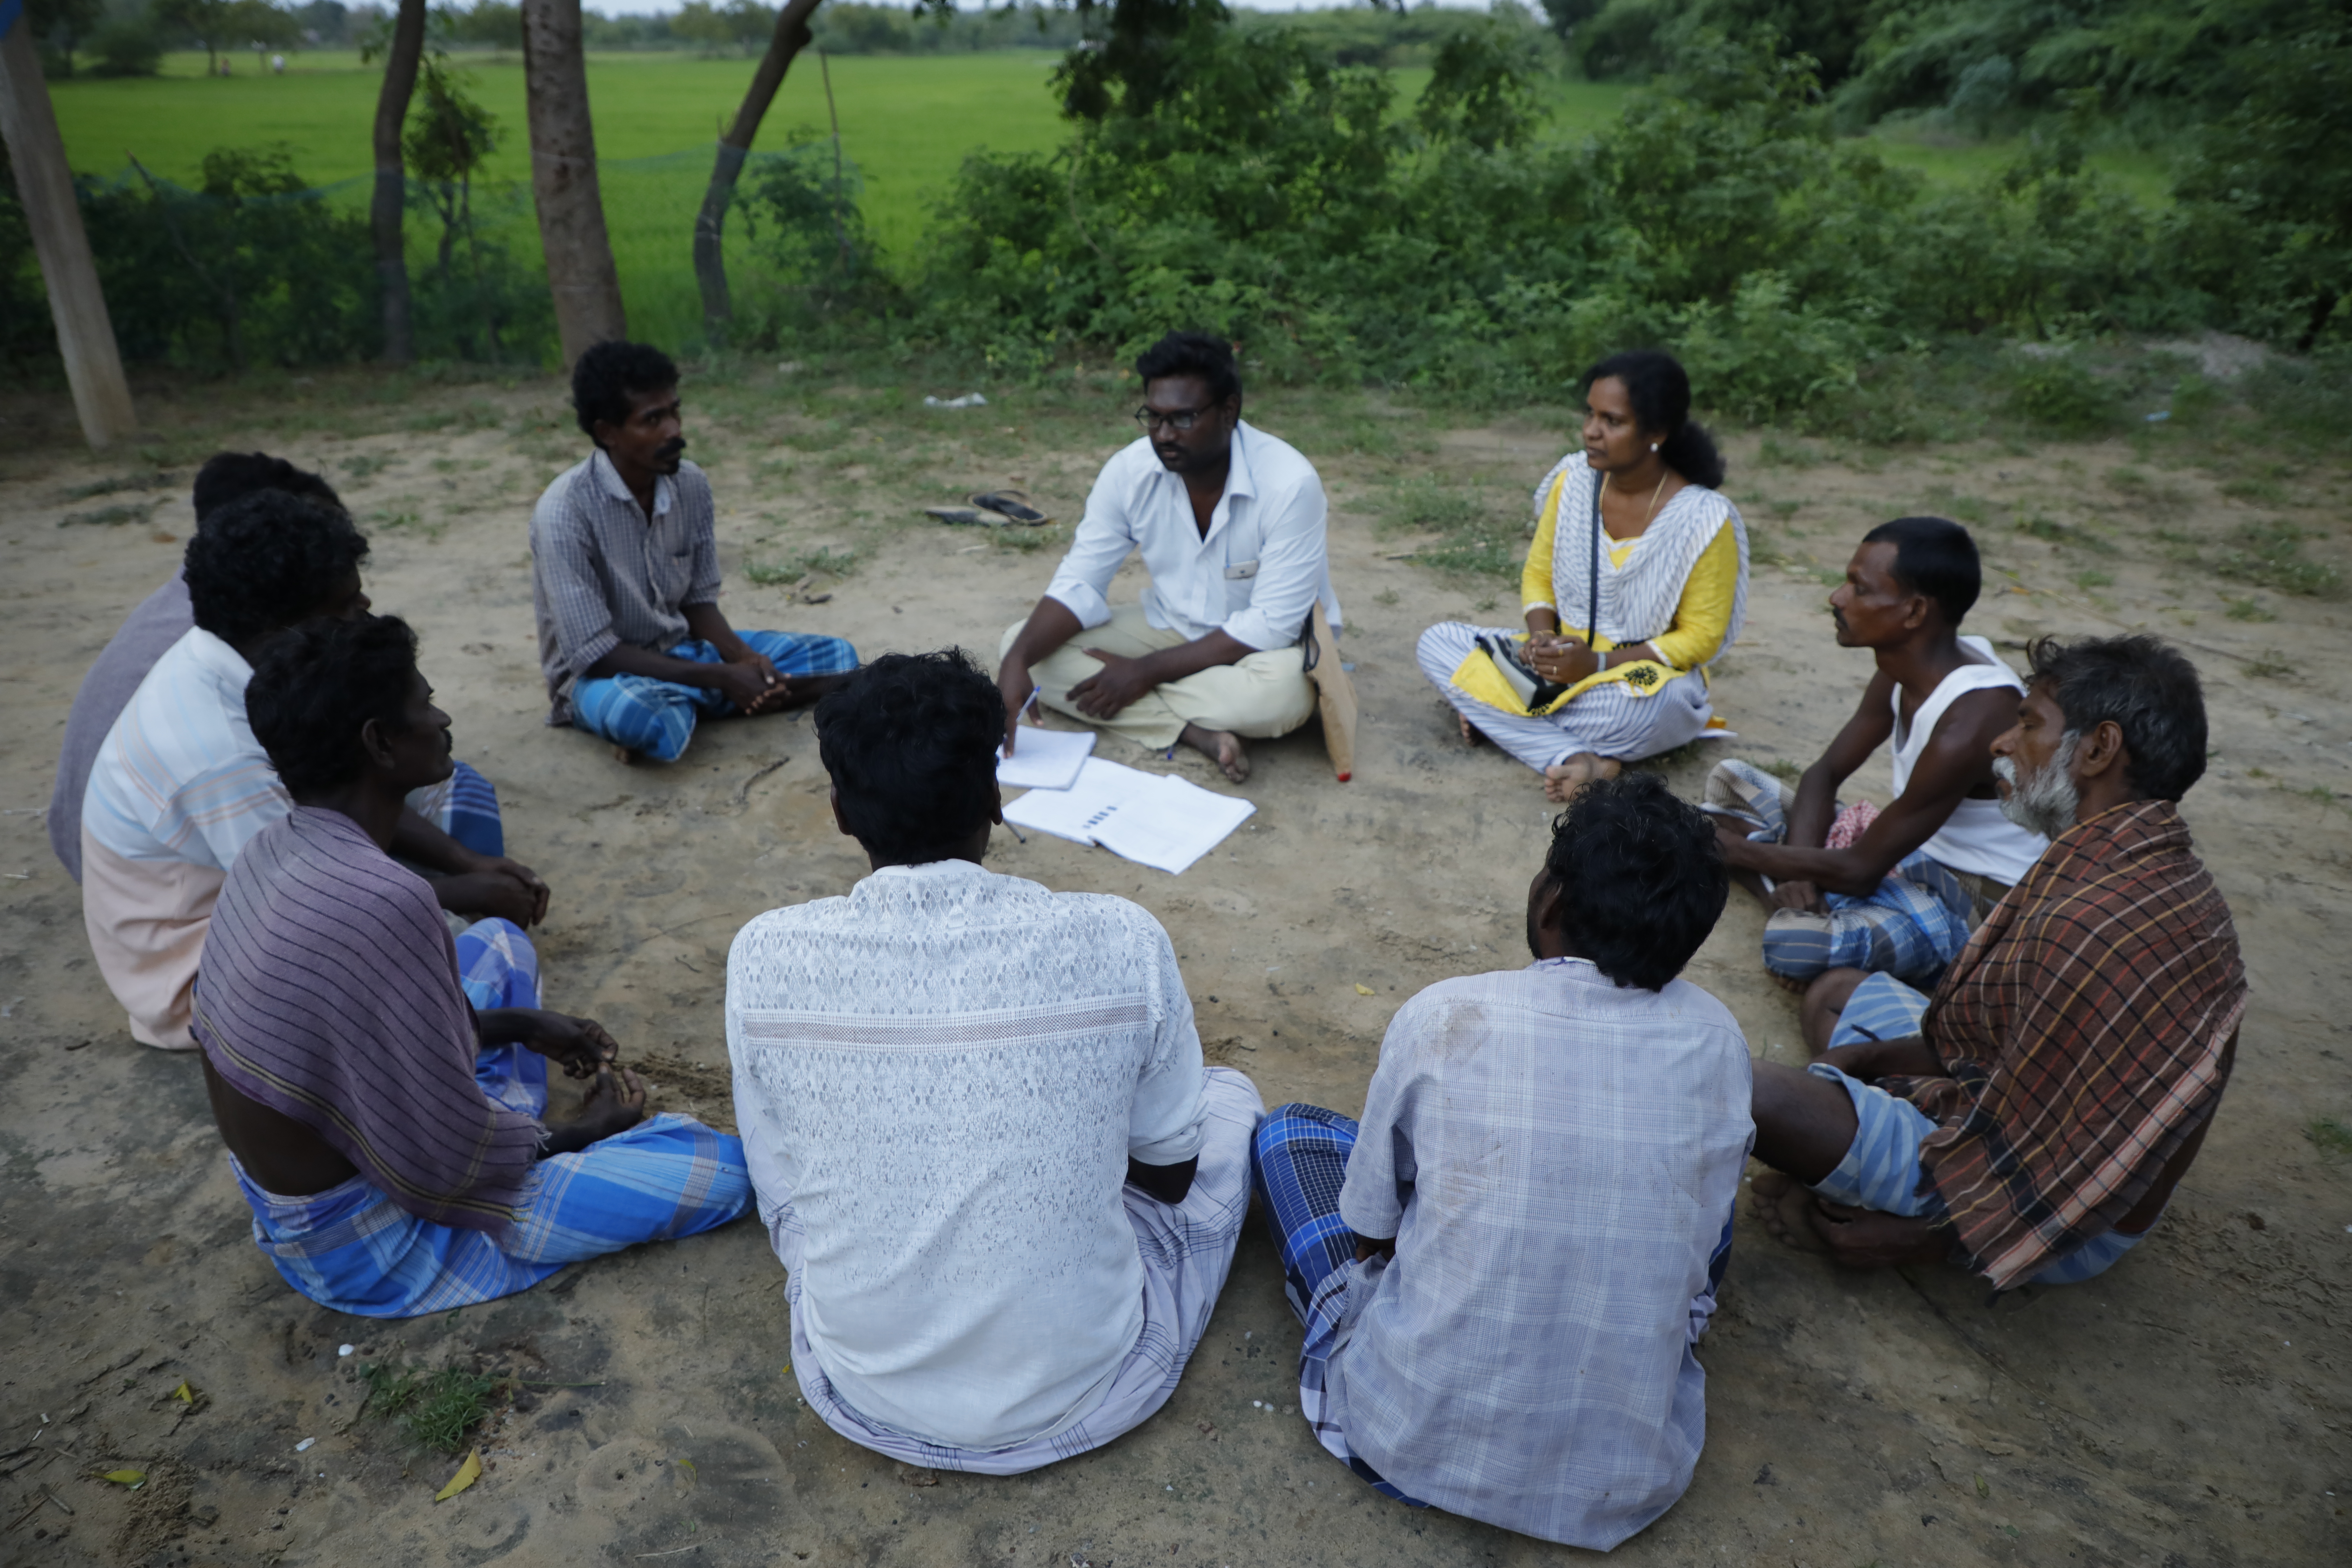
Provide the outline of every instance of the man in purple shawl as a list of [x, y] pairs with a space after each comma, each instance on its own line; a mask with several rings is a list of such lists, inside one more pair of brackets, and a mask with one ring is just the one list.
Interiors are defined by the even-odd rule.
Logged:
[[[298, 626], [264, 649], [246, 691], [249, 720], [296, 808], [251, 839], [229, 872], [216, 906], [194, 991], [193, 1032], [203, 1052], [208, 1092], [260, 1246], [296, 1290], [329, 1308], [371, 1317], [411, 1317], [514, 1293], [575, 1262], [642, 1242], [693, 1235], [737, 1217], [751, 1196], [740, 1142], [679, 1115], [645, 1116], [645, 1090], [599, 1025], [537, 1008], [536, 960], [521, 930], [494, 918], [467, 931], [466, 973], [430, 888], [387, 852], [408, 792], [450, 776], [450, 724], [416, 667], [415, 634], [398, 618], [366, 616]], [[546, 1061], [593, 1082], [575, 1120], [545, 1125]], [[477, 1011], [467, 993], [509, 1004]]]

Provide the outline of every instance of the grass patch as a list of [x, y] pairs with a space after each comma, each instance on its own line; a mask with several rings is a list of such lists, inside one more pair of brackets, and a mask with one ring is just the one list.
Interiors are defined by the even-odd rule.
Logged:
[[1767, 436], [1760, 444], [1757, 461], [1759, 465], [1801, 468], [1816, 466], [1822, 459], [1820, 454], [1804, 442], [1794, 440], [1783, 441], [1777, 437]]
[[1759, 764], [1766, 773], [1786, 783], [1794, 784], [1800, 781], [1804, 771], [1802, 766], [1790, 759], [1783, 758], [1771, 758]]
[[2018, 531], [2053, 544], [2085, 550], [2096, 554], [2112, 555], [2117, 553], [2117, 548], [2111, 541], [2082, 528], [2063, 523], [2040, 512], [2017, 514], [2014, 526]]
[[2274, 622], [2278, 617], [2275, 612], [2252, 597], [2244, 597], [2226, 600], [2224, 614], [2231, 620], [2244, 622]]
[[343, 460], [340, 466], [346, 476], [354, 481], [363, 481], [394, 465], [398, 460], [395, 457], [383, 454], [362, 454]]
[[144, 523], [149, 517], [152, 505], [129, 504], [117, 504], [89, 510], [69, 513], [59, 520], [58, 527], [89, 526], [116, 526], [131, 523]]
[[2250, 677], [2260, 679], [2280, 679], [2293, 674], [2296, 667], [2289, 660], [2281, 649], [2267, 649], [2260, 651], [2247, 661], [2244, 671]]
[[149, 474], [131, 473], [104, 478], [66, 489], [61, 498], [68, 500], [82, 500], [128, 490], [143, 490], [165, 487], [173, 482], [173, 476], [162, 473]]
[[2315, 535], [2295, 524], [2280, 519], [2247, 524], [2233, 537], [2232, 545], [2214, 564], [2221, 575], [2300, 595], [2326, 598], [2338, 597], [2344, 590], [2343, 572], [2333, 564], [2304, 559], [2301, 554], [2302, 542]]
[[763, 586], [797, 585], [820, 573], [837, 579], [847, 576], [857, 563], [857, 552], [853, 549], [826, 546], [811, 551], [805, 550], [769, 562], [748, 560], [743, 568], [745, 577], [754, 584]]
[[2074, 579], [2074, 584], [2086, 591], [2113, 585], [2115, 579], [2111, 573], [2095, 570], [2086, 570], [2076, 574]]
[[503, 1380], [450, 1366], [435, 1372], [381, 1363], [362, 1366], [360, 1374], [369, 1392], [362, 1407], [379, 1417], [396, 1420], [408, 1438], [417, 1446], [452, 1456], [463, 1451], [468, 1434], [491, 1414], [491, 1400]]
[[1422, 547], [1412, 558], [1422, 563], [1454, 574], [1487, 577], [1510, 575], [1519, 568], [1515, 548], [1525, 529], [1498, 516], [1484, 488], [1474, 481], [1460, 485], [1418, 476], [1399, 482], [1382, 505], [1381, 531], [1433, 533], [1439, 538]]
[[2314, 1120], [2305, 1128], [2305, 1136], [2323, 1156], [2331, 1159], [2352, 1157], [2352, 1126], [2338, 1118], [2323, 1116]]

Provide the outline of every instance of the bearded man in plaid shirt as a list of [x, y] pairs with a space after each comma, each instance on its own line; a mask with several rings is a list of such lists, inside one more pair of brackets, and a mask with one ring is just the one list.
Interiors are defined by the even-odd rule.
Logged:
[[2150, 636], [2035, 644], [2017, 723], [1992, 744], [2004, 813], [2053, 842], [1978, 930], [1929, 999], [1883, 974], [1864, 981], [1846, 1004], [1823, 1055], [1802, 1070], [1759, 1062], [1753, 1085], [1758, 1157], [1781, 1173], [1755, 1180], [1756, 1208], [1782, 1240], [1820, 1245], [1849, 1267], [1881, 1267], [1949, 1258], [2003, 1290], [2021, 1283], [2074, 1283], [2105, 1271], [2152, 1228], [2200, 1145], [2232, 1066], [2248, 988], [2231, 912], [2192, 847], [2177, 803], [2204, 771], [2208, 726], [2197, 672], [2182, 655]]

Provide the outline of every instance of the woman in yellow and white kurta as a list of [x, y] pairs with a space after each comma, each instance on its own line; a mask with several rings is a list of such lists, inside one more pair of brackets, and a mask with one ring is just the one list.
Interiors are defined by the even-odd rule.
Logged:
[[[1749, 561], [1748, 539], [1738, 510], [1717, 491], [1724, 463], [1704, 429], [1687, 421], [1688, 385], [1679, 365], [1664, 353], [1643, 351], [1612, 356], [1588, 372], [1584, 447], [1556, 465], [1536, 491], [1538, 531], [1521, 577], [1526, 633], [1449, 622], [1426, 630], [1416, 650], [1422, 668], [1462, 716], [1466, 732], [1484, 735], [1545, 775], [1547, 796], [1561, 801], [1590, 778], [1613, 776], [1622, 763], [1667, 752], [1698, 736], [1712, 715], [1705, 668], [1736, 640], [1745, 618]], [[1538, 675], [1569, 689], [1531, 713], [1477, 643], [1479, 636], [1520, 639], [1523, 656]]]

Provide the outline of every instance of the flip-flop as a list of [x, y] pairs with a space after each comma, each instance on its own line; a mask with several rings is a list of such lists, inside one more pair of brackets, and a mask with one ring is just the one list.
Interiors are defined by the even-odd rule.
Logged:
[[1030, 505], [1025, 492], [1014, 489], [973, 494], [970, 499], [971, 506], [997, 513], [1022, 526], [1044, 526], [1054, 521], [1049, 515]]
[[971, 507], [929, 507], [922, 509], [924, 513], [945, 524], [1000, 528], [1005, 525], [1002, 516]]

